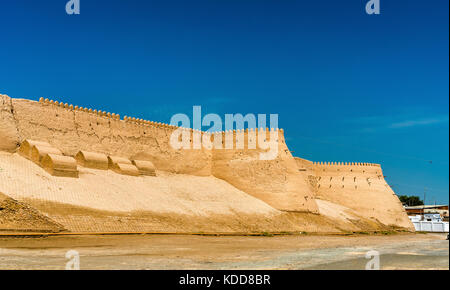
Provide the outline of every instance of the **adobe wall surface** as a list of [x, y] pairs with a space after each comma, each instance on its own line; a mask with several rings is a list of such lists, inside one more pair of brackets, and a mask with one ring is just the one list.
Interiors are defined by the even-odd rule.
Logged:
[[14, 117], [12, 106], [12, 99], [5, 95], [0, 94], [0, 151], [6, 151], [11, 152], [15, 151], [19, 143], [19, 134], [18, 134], [16, 121]]
[[[15, 125], [17, 129], [19, 142], [28, 139], [44, 141], [61, 150], [64, 154], [73, 156], [80, 150], [90, 151], [136, 159], [152, 161], [157, 169], [175, 173], [179, 173], [206, 176], [212, 175], [225, 180], [236, 187], [266, 202], [272, 206], [280, 210], [317, 213], [317, 207], [313, 199], [312, 193], [304, 179], [296, 168], [295, 161], [284, 143], [284, 137], [280, 133], [279, 148], [280, 153], [275, 160], [267, 161], [259, 160], [259, 150], [225, 150], [189, 149], [175, 150], [169, 145], [170, 135], [174, 129], [166, 126], [142, 124], [99, 115], [64, 106], [19, 99], [9, 99], [14, 112]], [[10, 142], [9, 148], [14, 148], [18, 143]]]
[[325, 200], [351, 209], [360, 216], [391, 226], [404, 227], [413, 230], [413, 226], [408, 217], [400, 201], [397, 196], [386, 182], [380, 165], [376, 164], [360, 163], [313, 163], [303, 160], [298, 160], [297, 163], [307, 169], [312, 178], [310, 179], [311, 183], [315, 189], [315, 198], [319, 200]]
[[[286, 144], [282, 130], [278, 131], [276, 159], [262, 161], [259, 155], [266, 150], [248, 148], [248, 140], [254, 137], [248, 132], [244, 133], [245, 148], [241, 149], [208, 149], [175, 150], [169, 145], [169, 138], [175, 127], [141, 120], [125, 119], [103, 112], [90, 111], [65, 104], [52, 104], [12, 98], [0, 94], [0, 172], [0, 191], [12, 198], [28, 204], [71, 231], [102, 231], [173, 229], [182, 232], [200, 230], [266, 230], [307, 231], [374, 230], [392, 226], [414, 229], [397, 197], [386, 183], [380, 165], [342, 164], [333, 165], [317, 163], [293, 157]], [[135, 159], [151, 161], [158, 172], [157, 177], [146, 177], [123, 176], [114, 172], [83, 168], [79, 166], [80, 176], [75, 180], [53, 177], [37, 165], [15, 154], [1, 152], [14, 152], [25, 139], [44, 141], [61, 150], [66, 155], [73, 156], [81, 150]], [[236, 134], [231, 133], [236, 144]], [[272, 140], [269, 133], [267, 139]]]
[[[318, 213], [318, 209], [314, 199], [314, 195], [312, 190], [307, 181], [307, 175], [303, 172], [299, 172], [296, 162], [294, 158], [286, 146], [283, 134], [281, 130], [278, 135], [278, 152], [277, 157], [273, 160], [260, 160], [260, 154], [263, 150], [259, 149], [231, 150], [214, 150], [213, 155], [212, 171], [214, 176], [221, 178], [234, 186], [266, 202], [270, 205], [280, 210], [296, 212], [305, 212]], [[247, 133], [244, 140], [248, 139]], [[269, 140], [269, 133], [267, 139]]]
[[[339, 232], [334, 223], [317, 215], [305, 213], [297, 214], [283, 212], [213, 176], [204, 177], [181, 174], [158, 172], [156, 177], [148, 176], [135, 177], [118, 174], [110, 170], [101, 170], [79, 167], [79, 179], [52, 176], [39, 166], [15, 153], [0, 152], [0, 191], [10, 198], [13, 204], [25, 204], [29, 209], [18, 216], [14, 214], [14, 208], [5, 207], [0, 213], [0, 230], [15, 230], [25, 228], [31, 231], [34, 223], [36, 230], [83, 232], [268, 232], [297, 231], [320, 232]], [[17, 224], [26, 215], [29, 221], [18, 229]], [[343, 223], [342, 228], [355, 229], [352, 225]], [[42, 224], [42, 216], [48, 217], [46, 224]], [[8, 211], [7, 220], [1, 219]], [[56, 227], [50, 225], [61, 225]]]
[[[102, 116], [96, 114], [64, 108], [58, 106], [38, 103], [34, 101], [13, 98], [11, 103], [14, 110], [19, 142], [28, 139], [44, 141], [61, 150], [64, 154], [74, 156], [78, 151], [82, 150], [145, 160], [152, 161], [158, 169], [176, 173], [183, 173], [204, 176], [210, 175], [211, 161], [211, 152], [203, 150], [173, 150], [169, 143], [169, 137], [173, 129], [162, 127], [155, 125], [149, 126]], [[12, 148], [12, 140], [8, 146]]]

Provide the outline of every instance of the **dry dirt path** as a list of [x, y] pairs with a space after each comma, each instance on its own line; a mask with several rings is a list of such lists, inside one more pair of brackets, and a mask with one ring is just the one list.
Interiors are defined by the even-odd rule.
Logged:
[[68, 250], [77, 250], [80, 255], [80, 264], [82, 269], [364, 269], [367, 262], [365, 255], [370, 250], [380, 251], [381, 269], [449, 269], [449, 244], [444, 234], [398, 234], [385, 236], [289, 236], [267, 237], [217, 237], [195, 236], [78, 236], [35, 238], [0, 238], [0, 269], [64, 269], [68, 260], [65, 256]]

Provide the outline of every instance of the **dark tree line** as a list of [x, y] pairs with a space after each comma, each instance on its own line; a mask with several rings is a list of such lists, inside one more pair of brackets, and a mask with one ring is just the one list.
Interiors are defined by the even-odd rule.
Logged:
[[424, 203], [420, 198], [419, 196], [410, 196], [402, 195], [398, 197], [403, 204], [405, 204], [409, 206], [417, 206], [424, 205]]

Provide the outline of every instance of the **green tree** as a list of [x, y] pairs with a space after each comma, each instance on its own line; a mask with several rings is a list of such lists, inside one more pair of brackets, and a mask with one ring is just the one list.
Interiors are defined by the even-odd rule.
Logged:
[[423, 201], [421, 200], [419, 196], [412, 196], [402, 195], [398, 197], [403, 204], [405, 204], [409, 206], [417, 206], [424, 205]]

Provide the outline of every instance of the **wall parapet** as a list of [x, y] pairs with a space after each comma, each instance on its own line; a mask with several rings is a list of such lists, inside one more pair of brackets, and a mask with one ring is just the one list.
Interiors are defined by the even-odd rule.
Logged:
[[50, 105], [73, 111], [83, 112], [95, 115], [99, 117], [107, 118], [109, 119], [121, 121], [138, 125], [146, 126], [150, 126], [162, 128], [176, 128], [178, 127], [167, 124], [159, 122], [155, 122], [146, 120], [139, 118], [125, 116], [122, 120], [120, 114], [112, 113], [100, 110], [93, 109], [70, 104], [56, 101], [41, 97], [38, 102], [43, 105]]
[[172, 125], [166, 123], [151, 121], [140, 118], [124, 116], [122, 120], [120, 114], [112, 113], [100, 110], [93, 109], [57, 101], [46, 98], [39, 98], [39, 103], [43, 105], [50, 105], [72, 111], [76, 111], [83, 112], [114, 120], [119, 120], [128, 123], [144, 126], [150, 126], [158, 128], [178, 129], [187, 130], [191, 132], [191, 133], [195, 132], [210, 135], [214, 135], [221, 134], [224, 136], [228, 134], [251, 133], [257, 133], [261, 131], [272, 132], [276, 131], [282, 134], [285, 132], [282, 128], [251, 128], [231, 130], [210, 132], [206, 131]]
[[379, 164], [373, 163], [355, 162], [313, 162], [313, 165], [316, 166], [357, 166], [366, 166], [381, 167], [381, 165]]

